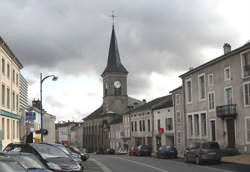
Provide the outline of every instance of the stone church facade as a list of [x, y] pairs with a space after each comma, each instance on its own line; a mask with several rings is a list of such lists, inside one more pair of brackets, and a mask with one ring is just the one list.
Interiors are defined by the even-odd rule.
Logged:
[[97, 109], [85, 118], [84, 117], [83, 132], [83, 147], [87, 149], [89, 152], [96, 151], [103, 151], [110, 147], [110, 139], [109, 135], [110, 131], [110, 124], [115, 120], [119, 118], [131, 108], [141, 103], [141, 101], [128, 97], [127, 92], [127, 78], [128, 72], [121, 62], [118, 47], [114, 26], [113, 25], [112, 30], [109, 51], [107, 65], [104, 71], [101, 75], [103, 79], [103, 104]]

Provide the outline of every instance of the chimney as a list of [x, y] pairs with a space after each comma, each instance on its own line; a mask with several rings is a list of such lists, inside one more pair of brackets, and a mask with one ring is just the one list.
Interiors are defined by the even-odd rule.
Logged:
[[193, 67], [189, 67], [189, 71], [193, 70]]
[[224, 51], [224, 54], [226, 54], [230, 52], [231, 52], [231, 45], [229, 43], [225, 43], [223, 47]]

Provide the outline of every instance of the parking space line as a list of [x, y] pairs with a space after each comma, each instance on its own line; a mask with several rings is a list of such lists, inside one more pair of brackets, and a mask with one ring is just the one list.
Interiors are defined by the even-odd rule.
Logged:
[[113, 171], [109, 169], [109, 168], [99, 161], [93, 158], [89, 158], [89, 160], [95, 162], [103, 171], [104, 172], [111, 172]]

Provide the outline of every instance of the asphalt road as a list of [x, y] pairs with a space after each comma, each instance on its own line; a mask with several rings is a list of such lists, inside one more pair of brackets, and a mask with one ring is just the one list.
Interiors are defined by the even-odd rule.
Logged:
[[190, 163], [184, 163], [182, 159], [158, 159], [154, 157], [133, 157], [125, 155], [91, 155], [89, 160], [85, 161], [85, 171], [88, 172], [183, 172], [239, 172], [250, 172], [250, 165], [242, 165], [222, 162], [220, 165], [215, 164], [208, 164], [198, 165]]

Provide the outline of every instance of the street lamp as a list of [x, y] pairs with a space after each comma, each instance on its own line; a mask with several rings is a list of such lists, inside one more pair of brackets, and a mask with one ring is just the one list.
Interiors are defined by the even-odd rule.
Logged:
[[43, 79], [42, 74], [41, 72], [40, 75], [40, 107], [41, 121], [41, 131], [40, 129], [41, 133], [41, 143], [43, 143], [43, 130], [42, 132], [43, 128], [43, 115], [42, 100], [42, 85], [45, 80], [50, 77], [52, 77], [52, 81], [56, 81], [58, 78], [57, 76], [53, 75], [49, 75], [44, 77]]

